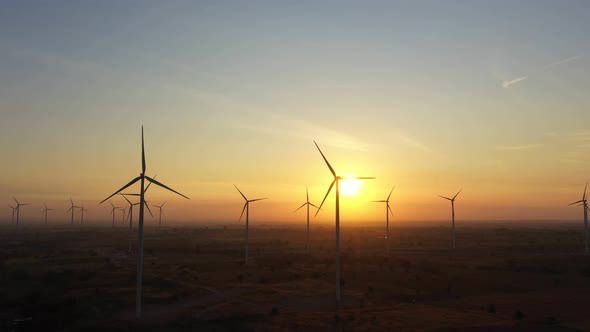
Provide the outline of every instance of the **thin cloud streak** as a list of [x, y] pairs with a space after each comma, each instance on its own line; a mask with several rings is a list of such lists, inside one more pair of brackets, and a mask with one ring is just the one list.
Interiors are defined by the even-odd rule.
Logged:
[[507, 88], [512, 85], [525, 80], [529, 77], [527, 76], [522, 76], [508, 81], [504, 81], [502, 82], [502, 86], [503, 88]]
[[[571, 62], [575, 61], [583, 57], [582, 53], [581, 55], [577, 55], [566, 58], [553, 62], [542, 67], [537, 71], [545, 71], [551, 68]], [[507, 88], [514, 84], [518, 83], [525, 80], [529, 78], [530, 75], [524, 75], [526, 76], [522, 76], [509, 80], [503, 80], [501, 84], [503, 88]]]
[[543, 144], [517, 144], [515, 145], [498, 146], [497, 145], [496, 150], [509, 151], [519, 151], [533, 149], [538, 148], [543, 146]]

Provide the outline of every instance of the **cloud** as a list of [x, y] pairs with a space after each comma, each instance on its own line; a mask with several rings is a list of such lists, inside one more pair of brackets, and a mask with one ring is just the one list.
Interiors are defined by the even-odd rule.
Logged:
[[507, 88], [512, 85], [519, 82], [526, 80], [529, 77], [527, 76], [522, 76], [508, 81], [504, 81], [502, 82], [502, 86], [503, 88]]
[[563, 64], [577, 60], [583, 57], [583, 55], [578, 55], [570, 57], [560, 60], [556, 61], [543, 67], [543, 70], [545, 70], [555, 66]]
[[[537, 72], [540, 72], [545, 71], [551, 68], [575, 61], [583, 57], [583, 55], [579, 54], [581, 55], [577, 55], [562, 59], [555, 61], [544, 66], [537, 70]], [[503, 88], [507, 88], [511, 86], [512, 85], [525, 80], [529, 78], [530, 75], [525, 75], [509, 80], [502, 80], [501, 84]]]
[[512, 145], [498, 146], [496, 148], [497, 150], [508, 151], [519, 151], [532, 149], [541, 147], [544, 145], [542, 144], [514, 144], [516, 145]]

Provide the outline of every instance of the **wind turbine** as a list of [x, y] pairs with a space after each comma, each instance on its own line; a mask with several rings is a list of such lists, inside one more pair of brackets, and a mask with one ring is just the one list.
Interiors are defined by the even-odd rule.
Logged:
[[116, 206], [111, 202], [109, 200], [109, 202], [112, 207], [111, 213], [112, 215], [112, 228], [114, 228], [115, 224], [115, 212], [118, 208], [119, 209], [121, 208]]
[[584, 212], [584, 223], [585, 243], [585, 251], [587, 255], [589, 251], [588, 248], [588, 209], [589, 211], [588, 204], [586, 194], [587, 187], [587, 183], [586, 185], [583, 194], [582, 199], [578, 201], [572, 203], [568, 205], [572, 205], [577, 204], [580, 206], [583, 206]]
[[[132, 245], [132, 228], [133, 210], [133, 206], [139, 205], [140, 203], [141, 202], [136, 203], [132, 203], [126, 196], [141, 196], [138, 194], [120, 194], [129, 204], [129, 210], [128, 214], [129, 220], [129, 250], [128, 248], [129, 253], [131, 253]], [[145, 206], [148, 208], [148, 212], [153, 216], [153, 215], [148, 205], [147, 206], [147, 201], [144, 201]], [[151, 183], [147, 185], [149, 186]], [[146, 190], [147, 192], [147, 187]]]
[[249, 204], [252, 202], [263, 200], [268, 198], [260, 198], [249, 200], [246, 197], [239, 189], [234, 183], [234, 186], [239, 192], [241, 194], [245, 201], [245, 203], [239, 220], [241, 221], [241, 220], [245, 210], [246, 212], [246, 223], [245, 244], [245, 260], [244, 265], [246, 265], [248, 260], [248, 255], [249, 233]]
[[390, 207], [389, 201], [392, 193], [395, 187], [396, 186], [393, 186], [386, 200], [381, 200], [373, 201], [371, 202], [386, 203], [386, 236], [385, 236], [387, 248], [387, 253], [389, 256], [390, 252], [389, 231], [389, 214], [393, 215], [392, 209]]
[[439, 197], [450, 201], [451, 202], [452, 212], [452, 246], [454, 250], [456, 248], [455, 241], [456, 237], [455, 236], [455, 216], [454, 203], [456, 198], [462, 190], [462, 188], [451, 198], [439, 195]]
[[20, 207], [23, 206], [30, 205], [30, 203], [19, 203], [14, 196], [12, 196], [16, 203], [16, 208], [15, 206], [16, 212], [16, 225], [20, 224], [19, 223]]
[[[324, 160], [334, 178], [320, 206], [316, 212], [316, 217], [320, 210], [323, 204], [330, 193], [335, 184], [335, 220], [336, 242], [336, 258], [335, 262], [336, 266], [336, 299], [338, 303], [341, 298], [341, 293], [340, 276], [341, 272], [340, 251], [340, 231], [339, 190], [339, 182], [345, 178], [337, 175], [325, 156], [315, 141], [314, 143]], [[370, 179], [375, 179], [375, 177], [354, 177], [353, 179], [361, 180]]]
[[309, 202], [309, 199], [308, 188], [306, 184], [306, 202], [304, 203], [298, 208], [294, 211], [293, 212], [293, 213], [297, 211], [305, 206], [307, 207], [307, 228], [306, 247], [306, 251], [310, 250], [309, 249], [309, 214], [310, 206], [314, 206], [317, 210], [319, 208], [315, 205]]
[[8, 204], [8, 205], [12, 210], [12, 216], [11, 223], [15, 223], [14, 222], [16, 211], [16, 207], [11, 206], [13, 205]]
[[159, 186], [175, 193], [187, 199], [190, 199], [188, 197], [145, 175], [146, 167], [144, 142], [143, 127], [142, 125], [142, 152], [141, 161], [142, 165], [141, 172], [138, 177], [135, 178], [118, 190], [102, 201], [101, 200], [100, 204], [132, 185], [139, 181], [140, 183], [140, 201], [139, 218], [138, 251], [137, 274], [136, 305], [136, 319], [141, 319], [141, 305], [142, 283], [143, 253], [143, 236], [144, 238], [143, 230], [144, 214], [145, 191], [144, 189], [146, 180]]
[[84, 208], [84, 206], [82, 202], [80, 209], [81, 215], [81, 224], [83, 224], [84, 217], [84, 213], [85, 211], [87, 212], [88, 210]]
[[154, 206], [157, 207], [159, 210], [159, 227], [161, 227], [162, 217], [162, 209], [166, 203], [165, 201], [164, 203], [159, 206]]
[[71, 205], [70, 209], [67, 210], [66, 214], [70, 212], [71, 212], [71, 223], [72, 227], [74, 223], [74, 214], [75, 208], [77, 208], [79, 209], [80, 207], [74, 205], [74, 204], [71, 198], [70, 199]]
[[47, 224], [48, 215], [48, 211], [53, 210], [53, 209], [48, 208], [45, 202], [44, 205], [45, 207], [43, 211], [45, 218], [45, 224]]

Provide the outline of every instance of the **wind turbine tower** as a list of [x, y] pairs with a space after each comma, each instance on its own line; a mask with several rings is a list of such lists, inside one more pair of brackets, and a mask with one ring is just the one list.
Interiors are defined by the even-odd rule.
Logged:
[[309, 226], [310, 214], [310, 206], [312, 206], [318, 209], [318, 207], [310, 202], [309, 199], [308, 188], [306, 184], [306, 202], [301, 205], [300, 207], [296, 209], [293, 213], [306, 206], [307, 214], [306, 212], [307, 218], [306, 247], [306, 252], [310, 251], [309, 250], [309, 246], [310, 230]]
[[[340, 214], [339, 207], [340, 209], [339, 196], [339, 184], [340, 180], [349, 179], [337, 175], [333, 168], [328, 161], [319, 147], [314, 140], [314, 143], [332, 174], [334, 179], [329, 187], [327, 192], [320, 206], [316, 212], [316, 217], [319, 212], [325, 201], [331, 191], [333, 186], [335, 185], [335, 215], [336, 249], [336, 257], [335, 261], [336, 267], [336, 299], [338, 303], [341, 299], [341, 272], [340, 249]], [[367, 179], [375, 179], [375, 177], [355, 177], [350, 179], [364, 180]]]
[[386, 217], [386, 235], [385, 235], [387, 250], [387, 255], [391, 254], [390, 253], [390, 244], [389, 237], [390, 239], [389, 233], [390, 235], [389, 228], [389, 213], [390, 215], [390, 212], [393, 217], [393, 213], [389, 203], [390, 198], [395, 186], [393, 186], [387, 198], [388, 199], [382, 200], [373, 201], [371, 202], [386, 203], [385, 207]]
[[246, 265], [248, 261], [248, 256], [249, 234], [249, 204], [253, 202], [268, 199], [266, 198], [260, 198], [249, 200], [246, 197], [239, 189], [234, 183], [234, 186], [242, 196], [244, 198], [245, 202], [241, 215], [239, 220], [242, 221], [241, 220], [245, 210], [246, 212], [246, 222], [245, 243], [245, 258], [244, 265]]
[[452, 248], [455, 249], [456, 247], [455, 227], [455, 214], [454, 203], [456, 198], [462, 190], [461, 188], [452, 198], [447, 197], [439, 195], [439, 197], [440, 197], [449, 201], [450, 201], [452, 210]]
[[588, 244], [588, 211], [589, 209], [586, 195], [587, 189], [587, 183], [586, 185], [583, 194], [582, 199], [572, 203], [568, 205], [572, 205], [577, 204], [580, 206], [583, 206], [584, 220], [584, 227], [585, 247], [585, 251], [587, 255], [589, 253]]
[[145, 185], [146, 180], [161, 187], [179, 195], [187, 199], [190, 199], [188, 197], [145, 175], [146, 173], [146, 167], [143, 128], [142, 126], [142, 133], [141, 172], [139, 175], [124, 186], [99, 203], [101, 204], [120, 192], [139, 181], [140, 183], [140, 197], [139, 214], [138, 249], [137, 247], [138, 254], [137, 269], [136, 308], [136, 318], [141, 319], [141, 301], [142, 287], [143, 251], [144, 229], [143, 231], [144, 219]]

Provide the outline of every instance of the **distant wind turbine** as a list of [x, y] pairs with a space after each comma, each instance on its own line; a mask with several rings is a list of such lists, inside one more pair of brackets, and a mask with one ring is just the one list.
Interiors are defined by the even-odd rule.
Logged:
[[11, 223], [13, 224], [15, 219], [16, 209], [16, 207], [11, 206], [13, 205], [8, 204], [8, 205], [12, 210], [12, 216]]
[[[319, 212], [325, 201], [331, 191], [333, 186], [335, 185], [335, 219], [336, 241], [336, 258], [335, 262], [336, 266], [336, 300], [339, 302], [341, 298], [341, 293], [340, 276], [341, 272], [340, 251], [340, 216], [339, 205], [340, 207], [339, 198], [339, 182], [345, 178], [337, 175], [325, 156], [315, 141], [314, 143], [324, 160], [334, 178], [321, 204], [316, 213], [316, 217]], [[363, 180], [368, 179], [375, 179], [375, 177], [354, 177], [353, 179]]]
[[119, 209], [121, 208], [116, 206], [111, 202], [109, 200], [109, 202], [112, 207], [111, 211], [112, 217], [112, 228], [114, 228], [115, 224], [115, 212], [118, 208]]
[[16, 203], [16, 225], [20, 224], [19, 223], [20, 207], [23, 206], [30, 205], [30, 203], [22, 203], [18, 202], [14, 196], [12, 196]]
[[78, 209], [81, 207], [75, 206], [75, 205], [70, 197], [71, 206], [70, 209], [67, 210], [66, 214], [71, 212], [71, 224], [73, 227], [74, 223], [74, 212], [77, 207]]
[[183, 197], [189, 199], [188, 197], [151, 178], [145, 175], [146, 167], [144, 142], [143, 127], [142, 125], [142, 152], [141, 161], [142, 165], [141, 172], [138, 177], [137, 177], [102, 201], [101, 200], [100, 204], [132, 185], [139, 181], [140, 183], [140, 193], [139, 218], [138, 253], [137, 273], [136, 304], [136, 318], [141, 319], [141, 306], [143, 258], [143, 240], [144, 236], [143, 232], [145, 195], [145, 180], [146, 180]]
[[162, 210], [164, 206], [167, 203], [165, 202], [159, 206], [156, 205], [155, 207], [159, 209], [159, 227], [161, 227], [162, 219]]
[[45, 202], [44, 205], [45, 207], [43, 211], [44, 215], [45, 219], [44, 217], [45, 224], [47, 224], [48, 215], [48, 211], [54, 210], [49, 208], [48, 208]]
[[390, 239], [389, 232], [389, 213], [390, 215], [390, 212], [393, 217], [393, 213], [389, 203], [390, 198], [395, 186], [393, 186], [386, 200], [381, 200], [373, 201], [371, 202], [386, 203], [385, 207], [386, 213], [386, 234], [385, 236], [387, 248], [387, 253], [389, 256], [390, 252], [390, 244], [389, 237]]
[[577, 204], [580, 206], [583, 206], [584, 214], [584, 221], [585, 251], [587, 255], [589, 251], [588, 246], [588, 211], [589, 209], [586, 195], [587, 187], [587, 183], [586, 185], [583, 194], [582, 199], [578, 201], [572, 203], [568, 205], [572, 205]]
[[244, 264], [246, 265], [248, 260], [248, 256], [249, 234], [249, 204], [252, 202], [268, 199], [266, 198], [260, 198], [249, 200], [246, 197], [239, 189], [234, 183], [234, 186], [242, 196], [244, 198], [245, 202], [244, 206], [239, 219], [241, 222], [241, 220], [245, 210], [246, 212], [246, 222], [245, 243], [245, 259]]
[[296, 209], [293, 213], [306, 206], [307, 208], [307, 228], [306, 247], [306, 251], [309, 251], [309, 240], [310, 236], [309, 225], [309, 219], [310, 213], [309, 215], [310, 206], [314, 206], [317, 210], [319, 208], [315, 205], [309, 202], [309, 199], [308, 188], [306, 184], [306, 202], [302, 204], [299, 208]]
[[[132, 244], [132, 229], [133, 211], [133, 207], [140, 204], [140, 202], [134, 203], [133, 203], [125, 196], [141, 196], [138, 194], [120, 194], [129, 204], [128, 216], [129, 218], [129, 246], [128, 250], [131, 254]], [[149, 213], [153, 216], [153, 215], [148, 205], [147, 206], [147, 201], [144, 201], [144, 203], [147, 208]], [[148, 187], [152, 184], [150, 183], [149, 182]], [[147, 192], [147, 187], [146, 190]]]
[[82, 202], [80, 209], [81, 215], [81, 224], [83, 224], [84, 218], [84, 212], [87, 212], [88, 210], [84, 208], [84, 206]]
[[454, 250], [456, 248], [455, 239], [456, 239], [455, 234], [455, 214], [454, 203], [456, 198], [462, 190], [461, 188], [452, 198], [447, 197], [439, 195], [439, 197], [450, 201], [451, 202], [452, 214], [452, 246]]

